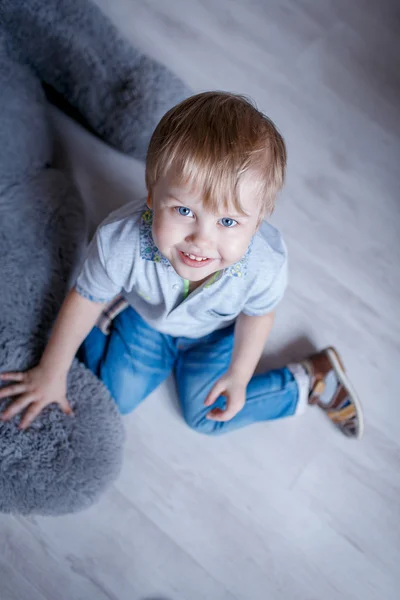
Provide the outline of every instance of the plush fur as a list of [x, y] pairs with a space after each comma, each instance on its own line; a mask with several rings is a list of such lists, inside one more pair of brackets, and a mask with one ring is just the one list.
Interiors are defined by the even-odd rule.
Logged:
[[[187, 93], [185, 86], [162, 66], [143, 56], [119, 37], [115, 29], [96, 7], [86, 0], [0, 0], [0, 104], [0, 371], [24, 370], [37, 363], [45, 346], [50, 331], [81, 257], [86, 235], [82, 202], [74, 185], [68, 176], [51, 166], [52, 141], [47, 118], [48, 107], [40, 80], [56, 92], [58, 100], [79, 112], [80, 119], [106, 141], [136, 157], [143, 158], [152, 130], [161, 114]], [[107, 390], [92, 373], [74, 360], [68, 379], [68, 397], [75, 413], [74, 417], [65, 416], [56, 406], [47, 407], [29, 429], [23, 432], [18, 429], [19, 416], [6, 423], [0, 422], [0, 512], [59, 514], [76, 511], [89, 506], [116, 477], [121, 466], [124, 434], [121, 419]], [[9, 403], [10, 399], [0, 402], [0, 411]]]
[[13, 51], [17, 53], [19, 60], [33, 67], [39, 79], [47, 85], [52, 99], [112, 146], [140, 160], [144, 160], [150, 136], [161, 117], [168, 109], [190, 94], [189, 89], [168, 69], [131, 46], [118, 32], [111, 22], [105, 18], [97, 6], [84, 0], [0, 0], [0, 11], [5, 28], [12, 32]]
[[[38, 361], [83, 247], [85, 237], [84, 214], [81, 200], [72, 182], [61, 172], [51, 167], [51, 139], [47, 123], [47, 104], [39, 82], [29, 68], [10, 59], [4, 51], [4, 40], [0, 40], [0, 290], [0, 367], [2, 371], [28, 368]], [[75, 418], [69, 418], [54, 406], [47, 408], [26, 432], [18, 430], [19, 417], [0, 425], [0, 510], [6, 512], [57, 514], [78, 510], [90, 505], [118, 474], [122, 458], [123, 432], [121, 420], [107, 389], [88, 371], [76, 361], [69, 375], [68, 395], [75, 412]], [[9, 402], [2, 401], [0, 408], [4, 408]]]

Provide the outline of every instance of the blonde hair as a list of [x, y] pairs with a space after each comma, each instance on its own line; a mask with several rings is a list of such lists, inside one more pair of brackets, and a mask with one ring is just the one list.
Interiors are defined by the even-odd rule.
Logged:
[[238, 211], [243, 212], [240, 202], [238, 188], [246, 173], [250, 173], [256, 177], [261, 203], [262, 216], [273, 213], [276, 195], [284, 184], [286, 161], [286, 150], [284, 140], [271, 120], [258, 110], [252, 102], [243, 96], [224, 92], [213, 91], [201, 93], [188, 98], [168, 111], [157, 125], [150, 142], [146, 162], [146, 184], [149, 195], [159, 179], [171, 171], [175, 181], [183, 182], [202, 190], [203, 200], [206, 208], [215, 212], [222, 204], [226, 209], [231, 202]]

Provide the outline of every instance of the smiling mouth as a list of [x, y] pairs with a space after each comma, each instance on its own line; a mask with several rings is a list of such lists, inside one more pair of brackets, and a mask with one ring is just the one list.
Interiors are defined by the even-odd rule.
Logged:
[[210, 260], [206, 257], [200, 257], [192, 254], [186, 253], [184, 251], [183, 255], [187, 257], [191, 259], [191, 260], [195, 260], [199, 262], [207, 260]]
[[181, 251], [179, 251], [180, 256], [182, 261], [187, 265], [193, 267], [202, 267], [207, 265], [214, 260], [213, 258], [203, 257]]

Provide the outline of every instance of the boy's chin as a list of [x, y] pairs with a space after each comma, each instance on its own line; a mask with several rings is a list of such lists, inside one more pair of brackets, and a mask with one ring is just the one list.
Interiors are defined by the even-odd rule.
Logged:
[[200, 269], [192, 269], [188, 268], [186, 269], [176, 268], [175, 266], [175, 270], [180, 277], [189, 281], [194, 282], [202, 281], [204, 279], [212, 275], [215, 271], [209, 271], [205, 269], [202, 273]]
[[203, 268], [205, 269], [197, 268], [192, 268], [179, 264], [173, 264], [173, 267], [177, 274], [182, 278], [188, 280], [192, 282], [196, 282], [201, 281], [215, 273], [217, 269]]

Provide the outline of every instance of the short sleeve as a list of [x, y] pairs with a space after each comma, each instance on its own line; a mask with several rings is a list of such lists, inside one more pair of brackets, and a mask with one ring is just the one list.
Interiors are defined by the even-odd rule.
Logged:
[[288, 282], [288, 266], [286, 252], [282, 257], [282, 262], [272, 278], [267, 276], [263, 277], [260, 273], [258, 276], [242, 311], [245, 314], [251, 316], [261, 316], [272, 312], [277, 306], [283, 298]]
[[108, 262], [104, 254], [102, 239], [102, 228], [100, 227], [97, 231], [92, 241], [89, 245], [85, 261], [76, 282], [75, 287], [78, 293], [92, 301], [101, 303], [109, 301], [121, 292], [122, 287], [114, 275], [107, 266]]

